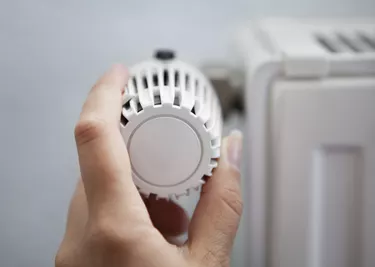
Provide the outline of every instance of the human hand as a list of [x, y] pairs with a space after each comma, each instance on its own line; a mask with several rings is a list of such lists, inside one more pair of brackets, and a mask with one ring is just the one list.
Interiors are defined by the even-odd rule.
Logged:
[[85, 103], [78, 123], [75, 129], [75, 134], [81, 173], [82, 177], [79, 181], [69, 209], [66, 232], [56, 256], [55, 267], [131, 267], [135, 266], [154, 267], [229, 266], [231, 250], [242, 212], [242, 202], [240, 190], [240, 178], [239, 165], [241, 156], [242, 136], [236, 132], [223, 140], [221, 157], [217, 168], [211, 178], [203, 185], [201, 195], [188, 229], [188, 239], [185, 244], [178, 245], [168, 242], [169, 238], [185, 231], [187, 227], [187, 217], [183, 210], [173, 203], [165, 200], [147, 199], [143, 200], [132, 180], [131, 167], [125, 144], [119, 130], [119, 124], [124, 90], [128, 77], [125, 67], [116, 65], [101, 78], [91, 90]]

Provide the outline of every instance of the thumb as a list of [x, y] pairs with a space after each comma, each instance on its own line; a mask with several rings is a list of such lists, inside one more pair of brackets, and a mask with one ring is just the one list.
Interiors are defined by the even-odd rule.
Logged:
[[208, 265], [213, 264], [213, 266], [219, 265], [219, 266], [228, 264], [233, 243], [239, 224], [242, 212], [242, 202], [240, 186], [240, 173], [239, 168], [242, 151], [242, 134], [238, 131], [233, 131], [231, 135], [223, 140], [222, 151], [218, 167], [212, 176], [203, 187], [200, 199], [193, 215], [189, 230], [189, 238], [188, 245], [191, 252], [197, 258], [202, 260]]

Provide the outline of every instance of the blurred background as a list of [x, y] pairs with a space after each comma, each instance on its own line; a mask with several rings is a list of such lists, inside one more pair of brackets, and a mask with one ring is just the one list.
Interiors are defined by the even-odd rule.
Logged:
[[[53, 265], [54, 256], [64, 231], [66, 213], [69, 201], [79, 173], [73, 134], [73, 129], [88, 91], [99, 76], [112, 64], [118, 62], [130, 65], [150, 57], [156, 48], [170, 48], [175, 50], [180, 58], [198, 66], [219, 64], [223, 67], [232, 63], [231, 45], [238, 27], [243, 27], [251, 19], [266, 16], [375, 17], [375, 2], [371, 0], [264, 0], [260, 1], [238, 0], [227, 1], [217, 0], [120, 1], [72, 0], [59, 1], [37, 0], [17, 0], [7, 1], [1, 0], [0, 5], [0, 199], [0, 266], [9, 267], [45, 267]], [[233, 253], [232, 266], [247, 266], [248, 261], [243, 231], [250, 222], [244, 221], [241, 226]], [[228, 110], [224, 132], [232, 128], [243, 128], [244, 120], [242, 111]], [[182, 200], [190, 213], [195, 200]]]

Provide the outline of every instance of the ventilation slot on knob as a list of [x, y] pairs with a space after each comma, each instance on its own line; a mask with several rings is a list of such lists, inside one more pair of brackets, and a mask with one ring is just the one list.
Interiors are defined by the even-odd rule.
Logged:
[[134, 77], [132, 78], [133, 86], [136, 94], [138, 91], [137, 85], [137, 81], [136, 77]]
[[179, 87], [180, 85], [180, 80], [179, 73], [177, 70], [174, 75], [174, 79], [176, 79], [174, 81], [175, 87]]
[[173, 105], [176, 106], [180, 106], [181, 102], [180, 97], [180, 91], [176, 91], [175, 93]]
[[153, 74], [153, 86], [159, 86], [159, 79], [157, 74]]
[[191, 88], [190, 83], [190, 77], [187, 73], [185, 76], [185, 87], [187, 92], [190, 92]]
[[192, 114], [196, 115], [195, 107], [194, 105], [191, 111]]
[[143, 111], [143, 108], [141, 104], [138, 99], [134, 99], [136, 105], [137, 111], [137, 113], [141, 113], [139, 112]]
[[164, 70], [163, 73], [164, 86], [168, 86], [169, 84], [169, 77], [168, 70]]
[[121, 115], [121, 125], [125, 127], [128, 122], [127, 118], [122, 114]]
[[201, 93], [201, 87], [200, 89], [198, 81], [196, 81], [195, 94], [196, 97], [200, 97]]
[[148, 84], [147, 77], [145, 76], [143, 76], [142, 79], [144, 89], [148, 89]]
[[161, 99], [160, 95], [155, 94], [154, 97], [154, 105], [157, 106], [161, 105]]
[[131, 101], [128, 101], [122, 106], [126, 109], [124, 110], [128, 110], [127, 111], [131, 109], [130, 102]]

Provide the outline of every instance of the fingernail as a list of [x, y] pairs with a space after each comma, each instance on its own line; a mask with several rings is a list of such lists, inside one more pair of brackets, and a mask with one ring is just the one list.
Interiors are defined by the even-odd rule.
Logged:
[[233, 130], [230, 134], [228, 140], [227, 150], [228, 160], [230, 164], [239, 170], [241, 165], [242, 155], [242, 144], [243, 136], [240, 130]]

